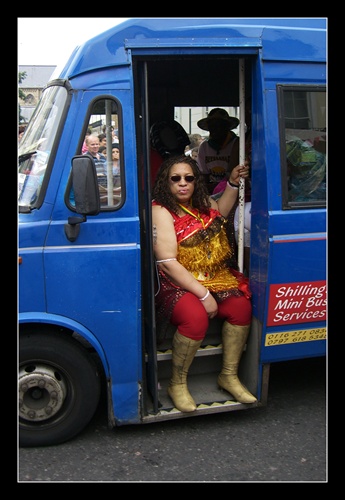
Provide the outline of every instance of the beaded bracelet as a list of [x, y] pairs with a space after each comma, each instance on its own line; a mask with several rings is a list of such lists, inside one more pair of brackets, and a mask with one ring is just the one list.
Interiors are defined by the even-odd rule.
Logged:
[[206, 299], [210, 294], [209, 290], [208, 289], [204, 297], [199, 299], [201, 301], [207, 300]]
[[228, 184], [230, 188], [235, 189], [239, 189], [239, 185], [238, 185], [231, 183], [228, 179], [227, 184]]

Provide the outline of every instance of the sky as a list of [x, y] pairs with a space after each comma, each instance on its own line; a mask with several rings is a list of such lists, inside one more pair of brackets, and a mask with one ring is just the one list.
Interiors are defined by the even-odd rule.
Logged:
[[62, 67], [66, 63], [76, 46], [80, 45], [87, 40], [130, 18], [116, 18], [112, 17], [102, 18], [34, 18], [26, 17], [24, 18], [17, 18], [18, 48], [18, 57], [17, 61], [18, 65], [45, 65]]

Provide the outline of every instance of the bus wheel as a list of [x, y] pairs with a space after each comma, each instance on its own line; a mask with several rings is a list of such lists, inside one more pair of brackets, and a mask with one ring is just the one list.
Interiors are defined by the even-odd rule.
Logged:
[[60, 444], [72, 438], [84, 429], [94, 415], [100, 399], [100, 375], [93, 360], [88, 352], [75, 340], [65, 335], [54, 332], [38, 333], [24, 333], [20, 335], [19, 342], [19, 446], [24, 447], [44, 446]]

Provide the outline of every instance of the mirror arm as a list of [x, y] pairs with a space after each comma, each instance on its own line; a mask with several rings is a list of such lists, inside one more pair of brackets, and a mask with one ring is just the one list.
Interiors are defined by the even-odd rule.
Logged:
[[72, 242], [76, 240], [79, 234], [80, 230], [80, 224], [86, 221], [87, 220], [85, 216], [79, 217], [71, 216], [73, 217], [68, 217], [68, 223], [64, 225], [65, 234], [69, 241], [73, 241]]

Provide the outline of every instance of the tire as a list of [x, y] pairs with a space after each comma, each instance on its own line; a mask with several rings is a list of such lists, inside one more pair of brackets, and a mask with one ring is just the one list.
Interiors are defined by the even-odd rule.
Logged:
[[30, 447], [54, 445], [68, 441], [82, 431], [91, 420], [99, 404], [101, 390], [100, 375], [94, 362], [87, 350], [72, 338], [57, 332], [24, 333], [19, 336], [19, 447]]

